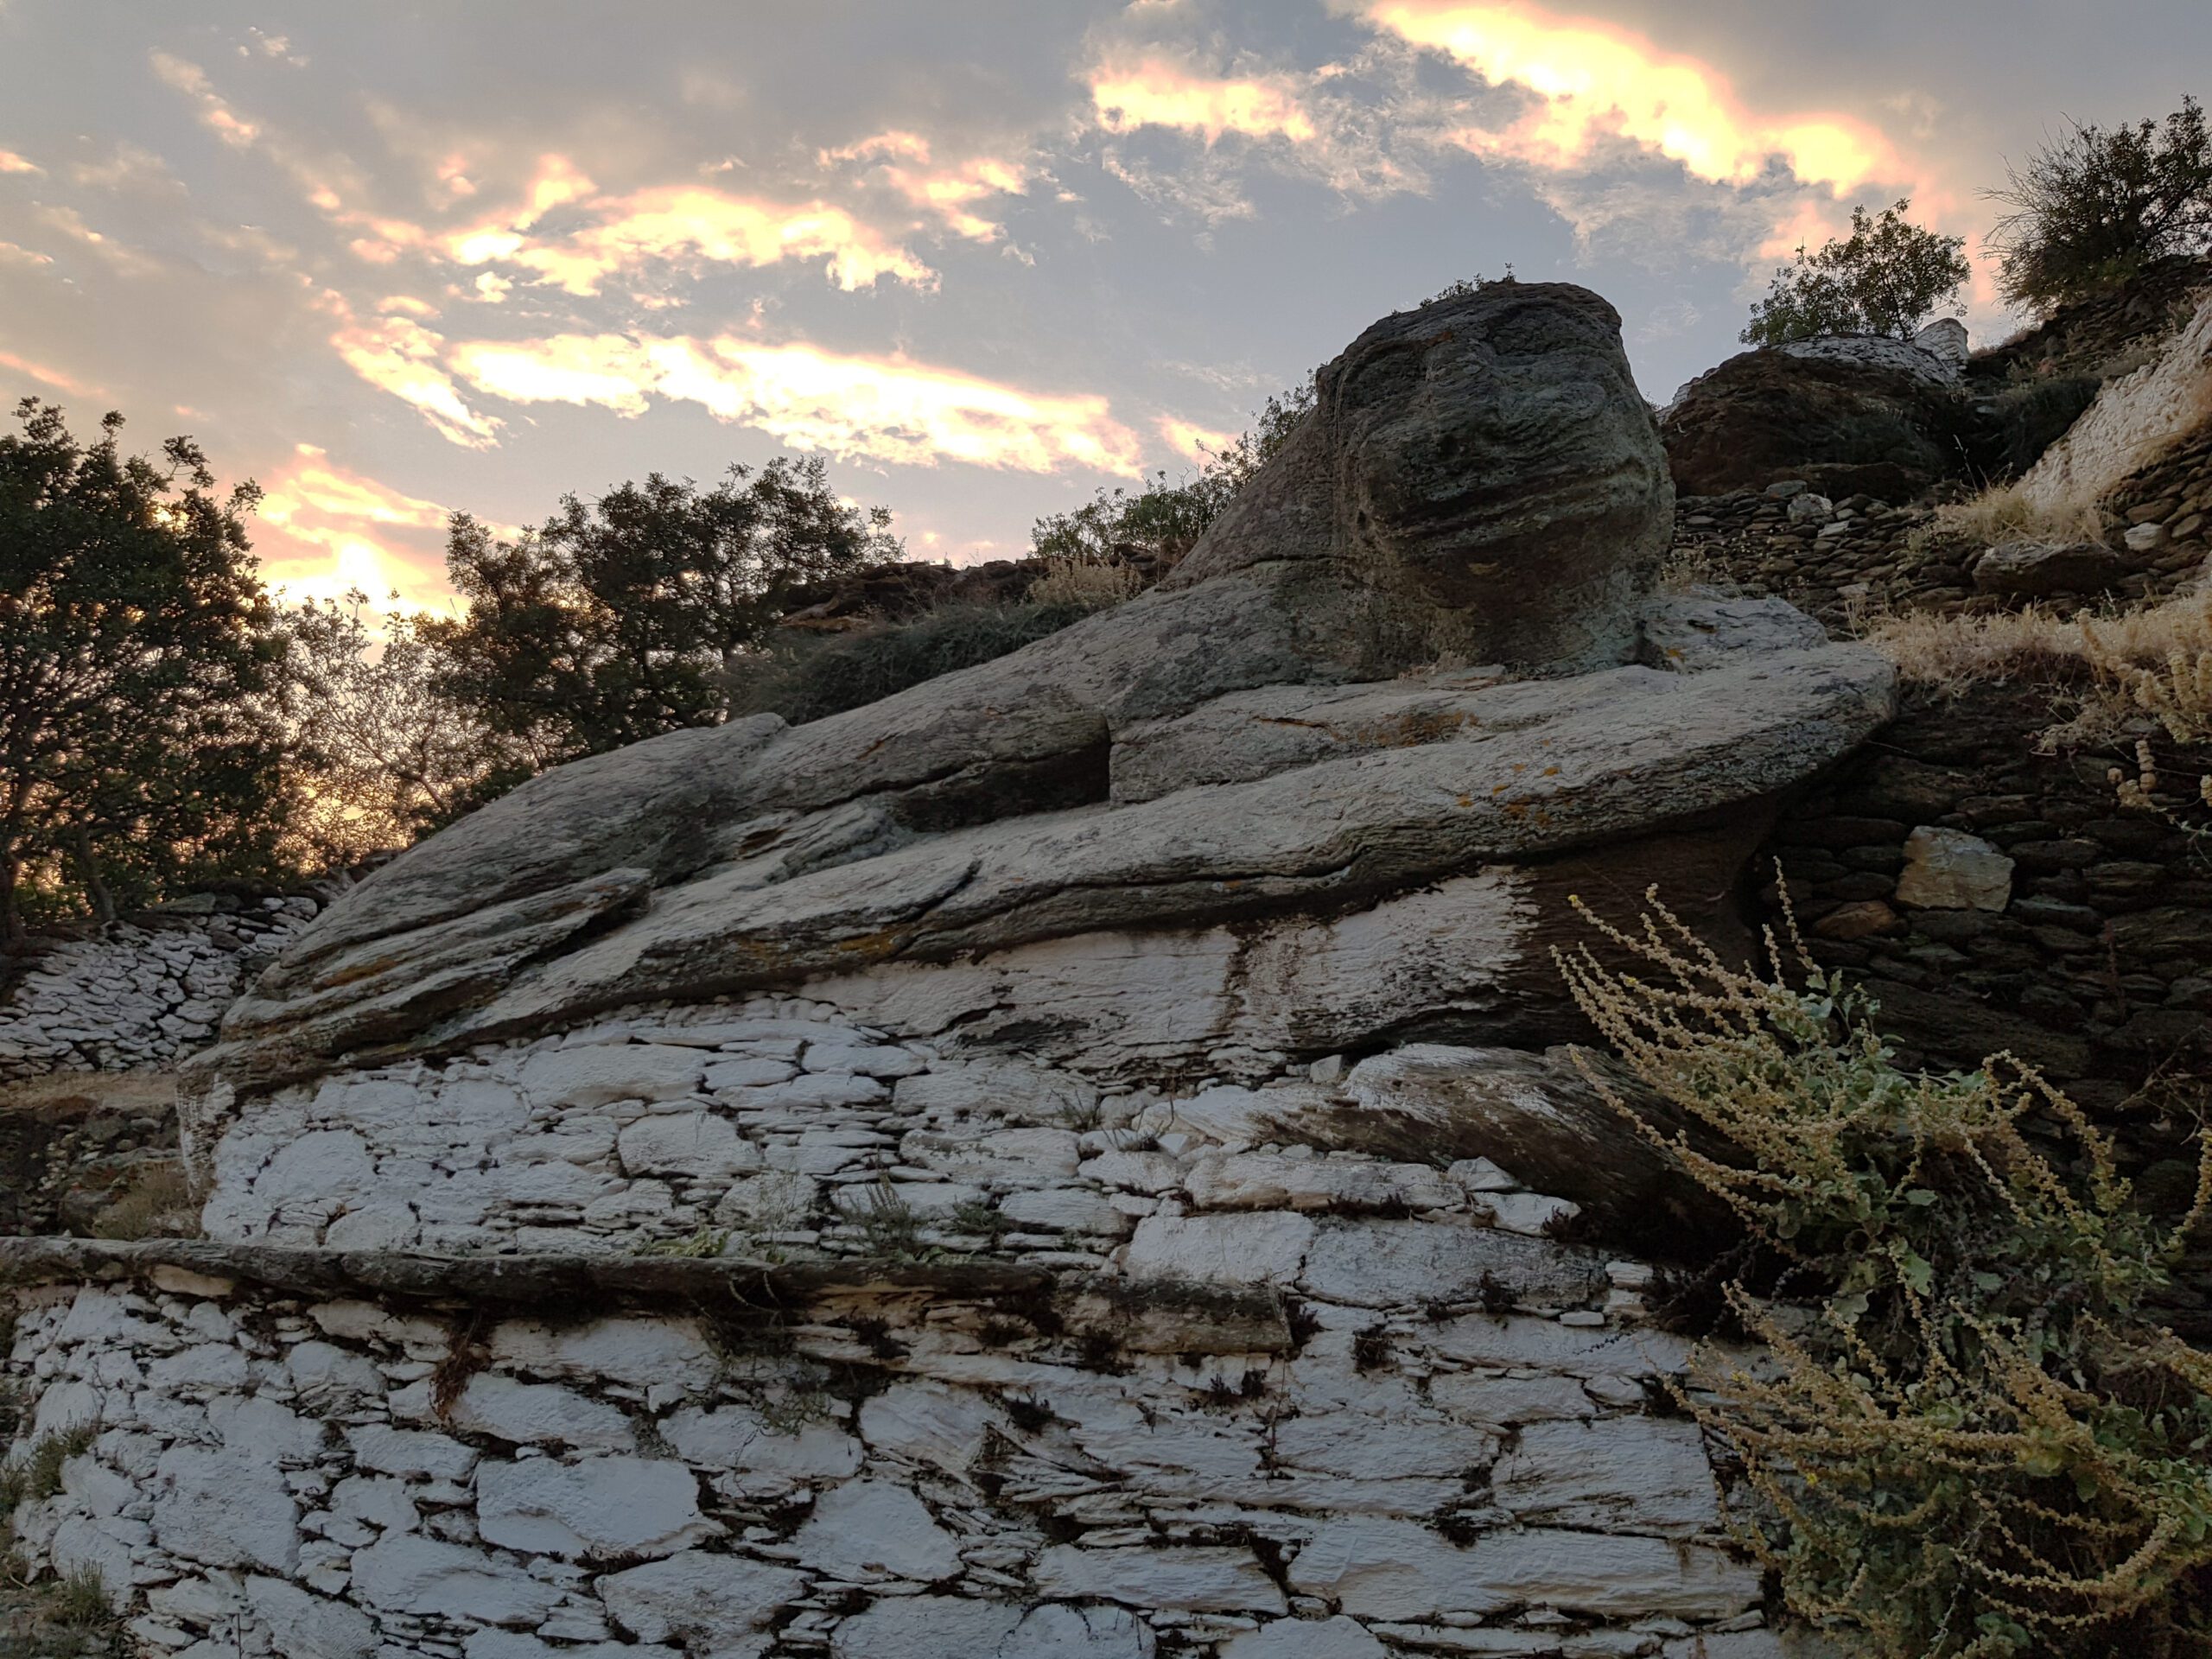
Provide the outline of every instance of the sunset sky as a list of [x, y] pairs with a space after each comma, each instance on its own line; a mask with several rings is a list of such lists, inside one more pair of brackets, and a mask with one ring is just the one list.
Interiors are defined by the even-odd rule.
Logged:
[[[81, 432], [112, 407], [140, 448], [188, 430], [230, 478], [252, 475], [269, 492], [254, 537], [269, 577], [297, 594], [361, 587], [439, 602], [444, 514], [457, 508], [510, 525], [652, 469], [709, 480], [729, 463], [818, 452], [855, 499], [892, 505], [911, 554], [966, 561], [1024, 551], [1033, 518], [1156, 468], [1177, 472], [1377, 316], [1475, 273], [1586, 283], [1618, 306], [1641, 388], [1655, 401], [1725, 355], [1774, 263], [1845, 224], [1850, 206], [1913, 195], [1917, 217], [1978, 239], [1993, 211], [1980, 194], [2067, 118], [2109, 122], [2169, 111], [2212, 60], [2212, 8], [2199, 0], [1958, 0], [1954, 3], [1604, 0], [1570, 8], [1445, 0], [940, 0], [938, 3], [318, 0], [0, 0], [0, 393], [60, 401]], [[2010, 331], [1983, 276], [1967, 320], [1979, 338]]]

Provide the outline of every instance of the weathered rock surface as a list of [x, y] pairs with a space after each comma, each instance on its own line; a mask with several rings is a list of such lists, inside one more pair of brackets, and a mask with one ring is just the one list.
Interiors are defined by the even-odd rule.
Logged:
[[2093, 594], [2114, 588], [2132, 572], [2132, 563], [2123, 555], [2097, 541], [2059, 543], [2022, 540], [1998, 543], [1981, 556], [1973, 567], [1972, 578], [1976, 591], [2014, 598], [2041, 598], [2059, 595]]
[[1660, 421], [1675, 483], [1683, 495], [1718, 495], [1795, 478], [1837, 499], [1859, 492], [1900, 501], [1961, 469], [1967, 451], [1979, 452], [1984, 441], [1973, 405], [1958, 387], [1958, 376], [1934, 355], [1906, 342], [1856, 339], [1815, 341], [1739, 353], [1682, 387]]

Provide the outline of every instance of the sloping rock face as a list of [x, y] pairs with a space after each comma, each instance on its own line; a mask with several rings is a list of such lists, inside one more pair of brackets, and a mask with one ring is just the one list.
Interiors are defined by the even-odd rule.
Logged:
[[[1561, 1015], [1535, 911], [1542, 865], [1602, 847], [1617, 877], [1642, 883], [1680, 860], [1612, 851], [1717, 822], [1718, 868], [1769, 798], [1855, 744], [1889, 709], [1889, 671], [1870, 653], [1769, 630], [1729, 632], [1737, 647], [1639, 660], [1648, 575], [1669, 532], [1670, 490], [1655, 427], [1630, 381], [1611, 308], [1578, 288], [1502, 283], [1376, 324], [1320, 373], [1314, 414], [1161, 588], [1018, 653], [800, 729], [766, 716], [670, 736], [560, 769], [416, 849], [353, 890], [235, 1007], [198, 1075], [216, 1097], [398, 1052], [436, 1053], [619, 1004], [836, 980], [861, 1013], [902, 998], [926, 964], [934, 995], [963, 982], [992, 1009], [1069, 980], [1150, 976], [1162, 954], [1211, 959], [1203, 1006], [1218, 1013], [1272, 939], [1285, 967], [1261, 1014], [1273, 1047], [1340, 1048], [1372, 996], [1313, 963], [1357, 958], [1347, 936], [1404, 938], [1401, 899], [1435, 885], [1483, 895], [1484, 918], [1402, 1020], [1485, 1003], [1512, 1016], [1477, 1036], [1520, 1035]], [[1187, 1054], [1230, 1039], [1230, 1028], [1154, 1033], [1135, 1020], [1123, 1051]], [[1093, 1041], [1111, 999], [1096, 998], [1070, 1047]], [[191, 1125], [203, 1151], [219, 1119]]]
[[1959, 390], [1958, 375], [1933, 354], [1901, 340], [1815, 340], [1798, 346], [1742, 353], [1684, 386], [1662, 416], [1662, 428], [1675, 488], [1685, 495], [1709, 496], [1761, 488], [1783, 479], [1799, 479], [1834, 499], [1863, 493], [1890, 501], [1907, 500], [1929, 485], [1962, 471], [1969, 452], [1979, 453], [1987, 442], [1973, 405]]

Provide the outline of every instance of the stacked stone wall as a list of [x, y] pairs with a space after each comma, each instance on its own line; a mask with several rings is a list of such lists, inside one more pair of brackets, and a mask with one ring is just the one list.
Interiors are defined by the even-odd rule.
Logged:
[[222, 1012], [247, 982], [319, 908], [314, 899], [295, 895], [242, 901], [235, 910], [210, 915], [149, 912], [86, 938], [54, 942], [0, 995], [0, 1084], [56, 1072], [118, 1071], [168, 1065], [209, 1042]]

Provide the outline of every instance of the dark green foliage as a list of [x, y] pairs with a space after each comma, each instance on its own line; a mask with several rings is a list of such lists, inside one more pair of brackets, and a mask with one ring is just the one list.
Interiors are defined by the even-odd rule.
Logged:
[[2010, 169], [2008, 188], [1988, 194], [2013, 211], [1999, 220], [1986, 245], [2000, 257], [2002, 290], [2008, 302], [2041, 314], [2126, 280], [2151, 262], [2168, 256], [2197, 254], [2212, 247], [2212, 130], [2195, 98], [2184, 98], [2182, 107], [2160, 123], [2149, 119], [2110, 129], [2073, 123], [2069, 135], [2037, 150], [2024, 168]]
[[865, 632], [802, 639], [740, 659], [724, 677], [731, 717], [761, 712], [778, 713], [792, 724], [804, 723], [874, 702], [927, 680], [1009, 653], [1080, 620], [1096, 607], [1075, 602], [1004, 606], [967, 604], [945, 606], [908, 622]]
[[1748, 345], [1770, 346], [1824, 336], [1868, 333], [1909, 340], [1938, 308], [1955, 302], [1959, 290], [1972, 274], [1961, 238], [1940, 236], [1908, 220], [1910, 199], [1903, 199], [1874, 216], [1854, 206], [1850, 236], [1831, 240], [1815, 253], [1799, 246], [1793, 265], [1777, 270], [1767, 297], [1754, 305], [1751, 321], [1738, 337]]
[[680, 728], [715, 723], [723, 717], [722, 671], [762, 641], [792, 590], [896, 555], [886, 509], [862, 512], [840, 500], [818, 459], [798, 463], [779, 459], [756, 473], [736, 466], [710, 491], [656, 474], [588, 503], [571, 495], [541, 529], [505, 543], [467, 515], [456, 515], [448, 537], [448, 573], [468, 608], [460, 621], [424, 621], [420, 632], [432, 656], [432, 689], [539, 766], [607, 750]]
[[219, 498], [204, 454], [187, 437], [168, 441], [158, 459], [124, 456], [118, 446], [119, 415], [105, 417], [99, 442], [84, 446], [67, 431], [59, 409], [27, 398], [17, 408], [22, 431], [0, 438], [0, 939], [20, 938], [26, 907], [111, 916], [119, 904], [149, 901], [217, 875], [273, 874], [285, 817], [283, 770], [290, 749], [284, 710], [286, 647], [280, 620], [255, 575], [244, 524], [259, 493], [248, 484]]

